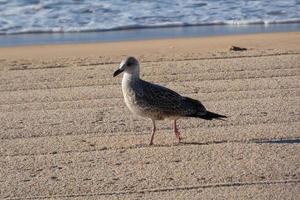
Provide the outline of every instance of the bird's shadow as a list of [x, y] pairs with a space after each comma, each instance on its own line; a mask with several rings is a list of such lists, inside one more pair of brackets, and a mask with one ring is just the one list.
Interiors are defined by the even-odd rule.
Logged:
[[223, 140], [221, 141], [216, 141], [200, 142], [194, 142], [182, 141], [179, 143], [176, 144], [180, 145], [208, 145], [215, 144], [228, 143], [228, 142], [227, 140]]
[[182, 141], [178, 143], [178, 142], [171, 144], [155, 144], [151, 145], [147, 144], [142, 144], [136, 145], [132, 148], [139, 148], [158, 147], [167, 147], [185, 145], [198, 145], [200, 146], [217, 144], [232, 143], [240, 143], [249, 144], [253, 143], [258, 144], [300, 144], [300, 138], [296, 138], [295, 137], [291, 138], [276, 138], [264, 139], [260, 139], [240, 140], [227, 140], [209, 141], [205, 142], [189, 141]]
[[300, 144], [300, 138], [281, 138], [279, 139], [266, 139], [268, 140], [264, 139], [258, 140], [258, 139], [250, 141], [251, 143], [264, 144]]
[[234, 141], [222, 140], [216, 141], [200, 142], [196, 142], [182, 141], [177, 145], [209, 145], [214, 144], [231, 143], [248, 143], [265, 144], [300, 144], [300, 138], [279, 138], [277, 139], [254, 139], [246, 141]]

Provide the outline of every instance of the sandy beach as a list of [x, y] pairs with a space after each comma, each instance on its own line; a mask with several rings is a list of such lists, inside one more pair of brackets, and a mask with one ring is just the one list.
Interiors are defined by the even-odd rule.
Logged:
[[[198, 38], [186, 38], [104, 43], [28, 46], [0, 48], [0, 199], [7, 199], [196, 199], [300, 199], [300, 32], [284, 33], [256, 34]], [[208, 109], [228, 116], [227, 121], [206, 121], [199, 119], [182, 119], [177, 122], [184, 139], [181, 144], [177, 144], [170, 121], [158, 121], [154, 147], [148, 145], [152, 126], [151, 120], [132, 115], [123, 102], [121, 87], [121, 77], [112, 78], [112, 74], [122, 59], [129, 55], [137, 57], [141, 63], [141, 74], [144, 79], [166, 86], [184, 95], [201, 100]], [[247, 48], [247, 51], [229, 51], [232, 45]]]

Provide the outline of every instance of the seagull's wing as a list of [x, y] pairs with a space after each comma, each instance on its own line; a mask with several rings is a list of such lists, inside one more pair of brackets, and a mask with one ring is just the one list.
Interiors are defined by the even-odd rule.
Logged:
[[199, 101], [186, 97], [184, 97], [173, 91], [165, 87], [155, 84], [153, 84], [142, 80], [139, 84], [140, 90], [137, 94], [136, 98], [139, 104], [146, 108], [162, 113], [166, 115], [177, 116], [187, 116], [192, 115], [198, 113], [205, 115], [206, 111], [205, 107]]

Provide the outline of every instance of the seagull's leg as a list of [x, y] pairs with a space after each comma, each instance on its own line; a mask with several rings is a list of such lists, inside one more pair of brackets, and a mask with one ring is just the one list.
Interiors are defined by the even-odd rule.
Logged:
[[153, 126], [151, 138], [150, 143], [150, 145], [153, 145], [154, 136], [156, 129], [155, 120], [152, 119]]
[[178, 130], [176, 122], [176, 120], [174, 120], [174, 131], [175, 135], [178, 140], [178, 142], [180, 142], [182, 138], [179, 131]]

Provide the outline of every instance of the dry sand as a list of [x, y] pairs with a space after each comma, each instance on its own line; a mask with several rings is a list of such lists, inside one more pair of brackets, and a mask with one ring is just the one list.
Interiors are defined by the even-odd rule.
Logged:
[[[251, 35], [127, 42], [71, 45], [58, 45], [0, 48], [0, 199], [202, 199], [300, 199], [300, 193], [300, 33], [276, 33]], [[201, 100], [208, 109], [230, 116], [227, 121], [215, 121], [209, 122], [198, 119], [183, 119], [178, 122], [184, 139], [182, 144], [177, 145], [170, 121], [159, 121], [154, 146], [148, 146], [151, 129], [151, 121], [132, 115], [125, 106], [122, 98], [120, 78], [112, 78], [112, 74], [120, 60], [126, 55], [134, 55], [141, 60], [141, 69], [143, 78], [169, 87], [185, 95]], [[236, 52], [228, 51], [231, 45], [246, 47], [248, 51]]]

